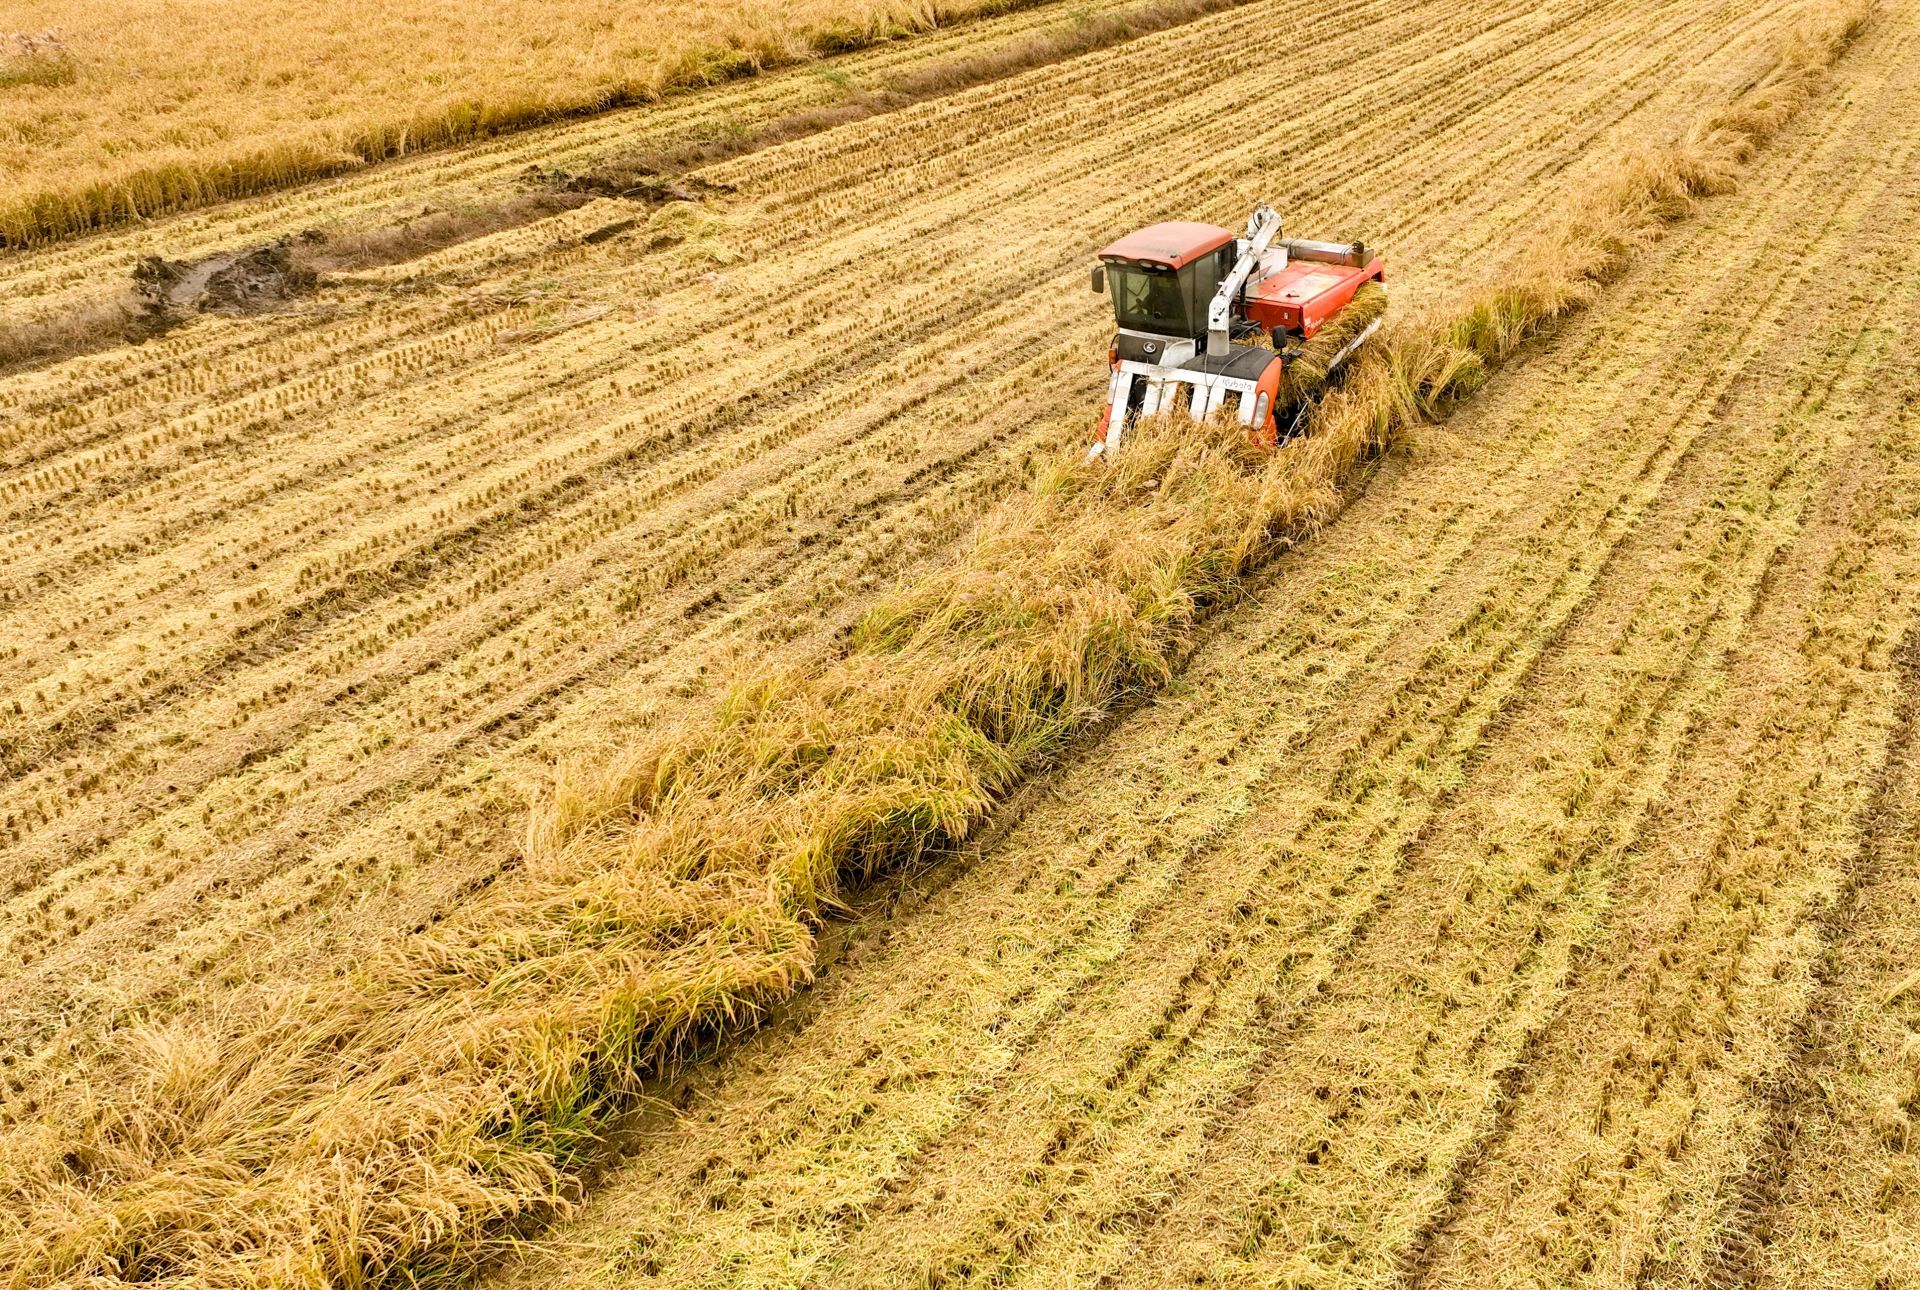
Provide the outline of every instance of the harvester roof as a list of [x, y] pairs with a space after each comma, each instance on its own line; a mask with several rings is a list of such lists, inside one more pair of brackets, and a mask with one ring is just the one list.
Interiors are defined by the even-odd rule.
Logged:
[[1101, 258], [1143, 262], [1177, 270], [1231, 242], [1235, 235], [1225, 228], [1198, 222], [1175, 221], [1155, 224], [1126, 235], [1112, 243], [1099, 253]]

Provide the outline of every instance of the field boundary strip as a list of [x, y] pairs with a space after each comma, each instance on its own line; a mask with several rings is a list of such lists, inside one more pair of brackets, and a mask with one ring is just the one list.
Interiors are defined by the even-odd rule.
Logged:
[[1825, 15], [1790, 33], [1770, 74], [1732, 102], [1706, 111], [1673, 146], [1623, 157], [1516, 259], [1511, 275], [1458, 304], [1399, 324], [1318, 407], [1309, 435], [1267, 455], [1218, 427], [1166, 421], [1145, 424], [1110, 464], [1063, 461], [990, 515], [958, 563], [881, 600], [833, 659], [742, 684], [721, 707], [566, 779], [530, 822], [531, 891], [468, 913], [345, 974], [288, 988], [265, 1014], [135, 1033], [125, 1064], [48, 1109], [37, 1136], [1, 1164], [11, 1199], [0, 1211], [0, 1259], [15, 1286], [80, 1286], [104, 1277], [153, 1285], [418, 1284], [466, 1276], [510, 1233], [577, 1198], [609, 1124], [668, 1062], [751, 1024], [810, 977], [817, 926], [863, 876], [973, 837], [1009, 792], [1105, 715], [1176, 674], [1207, 615], [1237, 597], [1246, 575], [1335, 515], [1355, 468], [1415, 424], [1439, 420], [1531, 340], [1593, 303], [1641, 250], [1710, 195], [1731, 190], [1756, 151], [1821, 90], [1827, 70], [1868, 23], [1866, 7]]

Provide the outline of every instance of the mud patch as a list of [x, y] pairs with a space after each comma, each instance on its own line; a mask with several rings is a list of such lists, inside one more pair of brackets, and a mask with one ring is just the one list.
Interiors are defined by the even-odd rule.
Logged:
[[313, 289], [318, 276], [296, 258], [292, 239], [285, 239], [254, 248], [211, 256], [197, 261], [172, 261], [156, 256], [144, 257], [132, 271], [136, 291], [146, 303], [150, 315], [163, 318], [199, 312], [236, 316], [251, 316], [278, 308]]
[[699, 202], [709, 197], [728, 194], [734, 191], [731, 186], [707, 181], [690, 175], [670, 174], [641, 163], [618, 163], [586, 172], [572, 172], [535, 165], [528, 167], [521, 175], [523, 182], [554, 192], [579, 195], [583, 197], [606, 197], [659, 205], [675, 202]]
[[0, 327], [0, 375], [156, 338], [200, 313], [247, 318], [273, 312], [316, 289], [319, 275], [302, 259], [301, 244], [313, 241], [312, 234], [194, 260], [171, 260], [152, 255], [138, 261], [128, 282], [95, 300], [83, 302], [52, 316]]
[[[327, 287], [327, 276], [399, 264], [480, 237], [577, 209], [595, 199], [585, 185], [576, 191], [526, 191], [496, 203], [455, 208], [428, 208], [369, 226], [310, 230], [269, 243], [185, 261], [149, 255], [136, 264], [129, 279], [100, 297], [46, 317], [0, 325], [0, 375], [155, 338], [197, 315], [257, 317], [279, 311]], [[602, 242], [641, 225], [638, 216], [596, 229], [578, 239], [588, 243]]]

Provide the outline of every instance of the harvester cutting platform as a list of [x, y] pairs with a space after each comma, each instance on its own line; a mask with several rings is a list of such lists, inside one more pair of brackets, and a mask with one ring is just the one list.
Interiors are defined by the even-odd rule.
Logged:
[[[1296, 378], [1295, 368], [1311, 368], [1315, 384], [1341, 366], [1379, 327], [1381, 302], [1367, 297], [1356, 307], [1362, 287], [1385, 279], [1384, 263], [1361, 245], [1281, 238], [1281, 217], [1266, 204], [1254, 211], [1241, 238], [1219, 226], [1190, 222], [1159, 223], [1122, 237], [1101, 251], [1091, 279], [1095, 292], [1111, 291], [1118, 329], [1111, 349], [1108, 403], [1092, 453], [1112, 453], [1133, 418], [1183, 408], [1196, 419], [1224, 413], [1247, 425], [1256, 441], [1271, 445], [1293, 432], [1308, 382]], [[1240, 343], [1265, 332], [1271, 344]]]

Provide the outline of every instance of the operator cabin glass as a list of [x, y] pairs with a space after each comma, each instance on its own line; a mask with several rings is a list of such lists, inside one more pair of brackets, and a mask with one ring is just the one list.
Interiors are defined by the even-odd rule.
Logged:
[[1117, 322], [1123, 329], [1195, 338], [1205, 331], [1207, 308], [1232, 262], [1233, 250], [1231, 243], [1218, 252], [1201, 258], [1176, 271], [1153, 267], [1109, 262], [1108, 273]]
[[1124, 329], [1171, 335], [1189, 335], [1186, 294], [1176, 272], [1168, 270], [1112, 265], [1109, 272], [1117, 322]]

